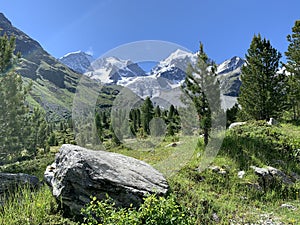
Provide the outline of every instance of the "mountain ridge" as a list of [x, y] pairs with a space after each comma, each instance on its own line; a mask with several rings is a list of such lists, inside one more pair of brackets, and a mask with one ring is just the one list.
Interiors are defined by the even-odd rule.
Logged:
[[[159, 62], [147, 73], [140, 68], [137, 64], [127, 59], [126, 60], [115, 57], [100, 58], [92, 62], [88, 72], [84, 74], [90, 78], [97, 80], [104, 84], [117, 84], [128, 88], [140, 97], [144, 98], [149, 95], [153, 100], [158, 99], [166, 92], [173, 91], [174, 88], [178, 88], [184, 81], [188, 64], [196, 65], [197, 53], [188, 52], [180, 49], [177, 49], [164, 59]], [[237, 98], [241, 84], [240, 73], [241, 75], [241, 67], [245, 61], [237, 55], [226, 60], [217, 66], [217, 74], [220, 82], [220, 86], [223, 96], [224, 108], [230, 108], [237, 102]], [[133, 67], [140, 72], [133, 72], [130, 67]], [[178, 90], [173, 93], [177, 95]]]
[[[115, 57], [100, 58], [94, 61], [91, 66], [89, 71], [84, 74], [91, 78], [98, 80], [105, 84], [110, 84], [112, 83], [131, 88], [141, 97], [146, 93], [152, 93], [160, 88], [165, 89], [165, 88], [169, 89], [177, 86], [183, 83], [184, 79], [185, 79], [187, 67], [189, 63], [195, 65], [197, 58], [197, 52], [195, 53], [190, 52], [180, 49], [178, 49], [173, 52], [171, 52], [169, 56], [159, 62], [147, 73], [141, 69], [138, 65], [129, 60], [119, 59]], [[240, 72], [239, 68], [246, 62], [241, 58], [237, 56], [234, 56], [218, 65], [217, 72], [221, 83], [221, 87], [224, 95], [236, 97], [238, 94], [241, 83], [239, 76]], [[152, 79], [166, 79], [164, 87], [160, 87], [157, 85], [161, 82], [156, 82]], [[131, 67], [138, 68], [138, 72], [132, 72]], [[145, 89], [147, 81], [151, 90]], [[138, 82], [144, 88], [138, 86]], [[132, 73], [127, 74], [130, 69]]]

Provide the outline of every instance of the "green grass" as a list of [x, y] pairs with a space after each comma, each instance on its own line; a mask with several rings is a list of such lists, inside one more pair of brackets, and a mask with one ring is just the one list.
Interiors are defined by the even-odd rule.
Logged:
[[41, 224], [45, 225], [66, 224], [77, 224], [70, 220], [62, 217], [61, 213], [56, 209], [58, 208], [57, 204], [54, 199], [50, 190], [48, 186], [43, 186], [38, 190], [32, 190], [28, 187], [19, 187], [17, 191], [6, 196], [5, 204], [0, 210], [0, 224], [7, 225], [37, 225]]
[[41, 224], [46, 216], [50, 213], [51, 209], [51, 202], [53, 205], [53, 199], [51, 193], [47, 187], [43, 187], [40, 191], [35, 192], [31, 192], [29, 187], [19, 188], [15, 193], [8, 197], [4, 206], [0, 211], [0, 224]]

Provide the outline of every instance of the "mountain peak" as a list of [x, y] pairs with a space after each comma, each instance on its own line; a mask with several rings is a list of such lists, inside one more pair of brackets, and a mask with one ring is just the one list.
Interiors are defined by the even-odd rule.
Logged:
[[235, 70], [236, 69], [241, 67], [245, 62], [245, 60], [237, 56], [235, 56], [231, 58], [227, 60], [226, 60], [218, 66], [217, 72], [218, 74], [222, 74], [230, 72]]
[[176, 57], [180, 56], [183, 56], [191, 54], [190, 52], [180, 49], [177, 49], [177, 50], [170, 54], [171, 57], [171, 55], [174, 56], [178, 56]]
[[0, 12], [0, 28], [4, 29], [5, 28], [1, 26], [6, 25], [11, 26], [12, 25], [10, 21], [6, 18], [4, 14]]
[[[20, 52], [23, 58], [25, 58], [30, 61], [30, 60], [34, 60], [34, 62], [38, 64], [46, 53], [45, 51], [38, 42], [34, 40], [26, 34], [17, 28], [13, 26], [11, 22], [5, 17], [3, 13], [0, 13], [0, 28], [3, 30], [0, 30], [0, 35], [3, 35], [5, 32], [9, 37], [14, 36], [16, 37], [16, 47], [15, 52]], [[39, 55], [38, 58], [34, 56]]]
[[183, 80], [185, 76], [185, 72], [188, 64], [190, 63], [194, 64], [196, 61], [197, 56], [191, 52], [186, 51], [181, 49], [177, 49], [177, 50], [171, 53], [168, 57], [161, 61], [151, 70], [151, 75], [155, 74], [158, 78], [159, 77], [165, 78], [171, 80], [175, 83], [177, 83]]
[[84, 55], [88, 56], [93, 57], [92, 55], [88, 53], [81, 50], [79, 50], [77, 51], [71, 52], [66, 54], [60, 58], [58, 59], [62, 59], [73, 55]]
[[91, 64], [94, 60], [93, 56], [87, 53], [80, 50], [78, 51], [69, 53], [60, 58], [59, 57], [59, 61], [75, 71], [82, 74], [88, 71], [91, 65]]
[[194, 54], [190, 52], [182, 50], [183, 49], [177, 49], [177, 50], [173, 52], [164, 60], [162, 62], [166, 64], [173, 64], [174, 62], [175, 61], [189, 59], [193, 59]]

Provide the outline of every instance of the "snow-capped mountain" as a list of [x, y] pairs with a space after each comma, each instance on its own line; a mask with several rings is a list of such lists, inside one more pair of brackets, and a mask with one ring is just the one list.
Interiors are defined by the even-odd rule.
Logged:
[[231, 72], [241, 67], [245, 62], [246, 61], [242, 59], [239, 57], [235, 56], [225, 61], [218, 66], [217, 70], [217, 74], [223, 74]]
[[[164, 93], [168, 93], [181, 85], [184, 81], [188, 64], [195, 65], [197, 60], [197, 53], [193, 53], [178, 49], [172, 53], [166, 58], [159, 62], [148, 74], [137, 64], [129, 60], [120, 59], [115, 57], [100, 58], [92, 62], [89, 68], [89, 71], [85, 72], [84, 74], [93, 79], [98, 80], [105, 84], [116, 84], [127, 87], [142, 98], [149, 96], [153, 99], [159, 99]], [[235, 56], [218, 65], [217, 72], [219, 79], [222, 93], [226, 98], [230, 98], [230, 102], [229, 106], [226, 104], [225, 108], [232, 106], [236, 101], [241, 83], [240, 76], [241, 72], [241, 68], [245, 61], [239, 57]]]
[[[174, 84], [179, 84], [183, 82], [186, 75], [186, 71], [188, 64], [196, 65], [197, 53], [192, 53], [181, 50], [178, 49], [167, 57], [167, 58], [158, 63], [158, 65], [151, 70], [151, 74], [157, 77], [161, 77], [166, 79], [170, 81]], [[237, 96], [241, 83], [240, 79], [239, 79], [241, 71], [240, 70], [241, 66], [246, 62], [239, 57], [236, 56], [229, 59], [218, 65], [217, 70], [221, 84], [221, 88], [224, 95], [233, 96]]]
[[196, 52], [195, 54], [179, 49], [176, 50], [176, 51], [172, 53], [165, 59], [160, 62], [152, 69], [150, 73], [155, 76], [165, 78], [169, 80], [173, 81], [173, 83], [179, 83], [183, 80], [185, 79], [186, 74], [185, 72], [189, 63], [193, 64], [194, 65], [196, 61], [197, 57], [197, 56]]
[[[186, 75], [186, 71], [188, 64], [195, 65], [197, 58], [197, 53], [192, 53], [181, 50], [176, 50], [175, 52], [171, 53], [168, 57], [157, 64], [151, 71], [151, 75], [142, 79], [136, 78], [127, 83], [125, 82], [120, 84], [129, 88], [133, 90], [137, 94], [141, 97], [148, 94], [148, 96], [155, 97], [159, 96], [159, 90], [163, 91], [172, 89], [177, 87], [182, 84], [184, 80]], [[220, 64], [217, 68], [217, 72], [223, 96], [237, 97], [238, 95], [241, 84], [240, 76], [241, 72], [241, 66], [246, 62], [239, 57], [235, 56], [227, 60]], [[161, 80], [154, 83], [153, 78]]]
[[145, 71], [140, 68], [137, 64], [132, 62], [128, 60], [119, 59], [115, 57], [108, 57], [106, 58], [100, 58], [96, 60], [91, 64], [90, 71], [89, 71], [84, 74], [90, 77], [90, 78], [95, 79], [107, 84], [119, 84], [124, 85], [124, 81], [126, 83], [130, 80], [135, 77], [139, 77], [144, 76], [146, 75]]
[[80, 51], [75, 52], [69, 53], [59, 59], [59, 61], [66, 65], [70, 68], [77, 72], [82, 74], [88, 71], [91, 64], [94, 61], [93, 56], [87, 53]]
[[192, 53], [179, 49], [169, 55], [168, 57], [161, 61], [150, 71], [150, 75], [142, 77], [139, 76], [129, 80], [125, 78], [123, 81], [119, 81], [118, 84], [122, 85], [130, 89], [139, 96], [143, 98], [149, 96], [156, 99], [160, 97], [162, 93], [171, 91], [173, 89], [180, 86], [180, 84], [184, 81], [186, 74], [185, 72], [189, 63], [195, 64], [197, 55]]

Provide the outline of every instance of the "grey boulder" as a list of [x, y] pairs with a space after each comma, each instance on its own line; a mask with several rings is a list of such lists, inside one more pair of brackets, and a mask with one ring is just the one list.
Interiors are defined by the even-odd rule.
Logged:
[[60, 149], [59, 153], [57, 153], [55, 161], [52, 165], [48, 166], [45, 172], [45, 180], [51, 186], [53, 194], [57, 199], [61, 201], [65, 212], [76, 216], [80, 215], [80, 209], [90, 201], [90, 197], [94, 195], [98, 199], [105, 199], [107, 194], [113, 199], [117, 207], [128, 207], [132, 204], [134, 206], [139, 206], [142, 201], [143, 197], [147, 194], [155, 193], [159, 195], [165, 195], [168, 190], [168, 184], [163, 175], [145, 162], [129, 157], [120, 154], [103, 151], [96, 151], [69, 144], [64, 144]]

